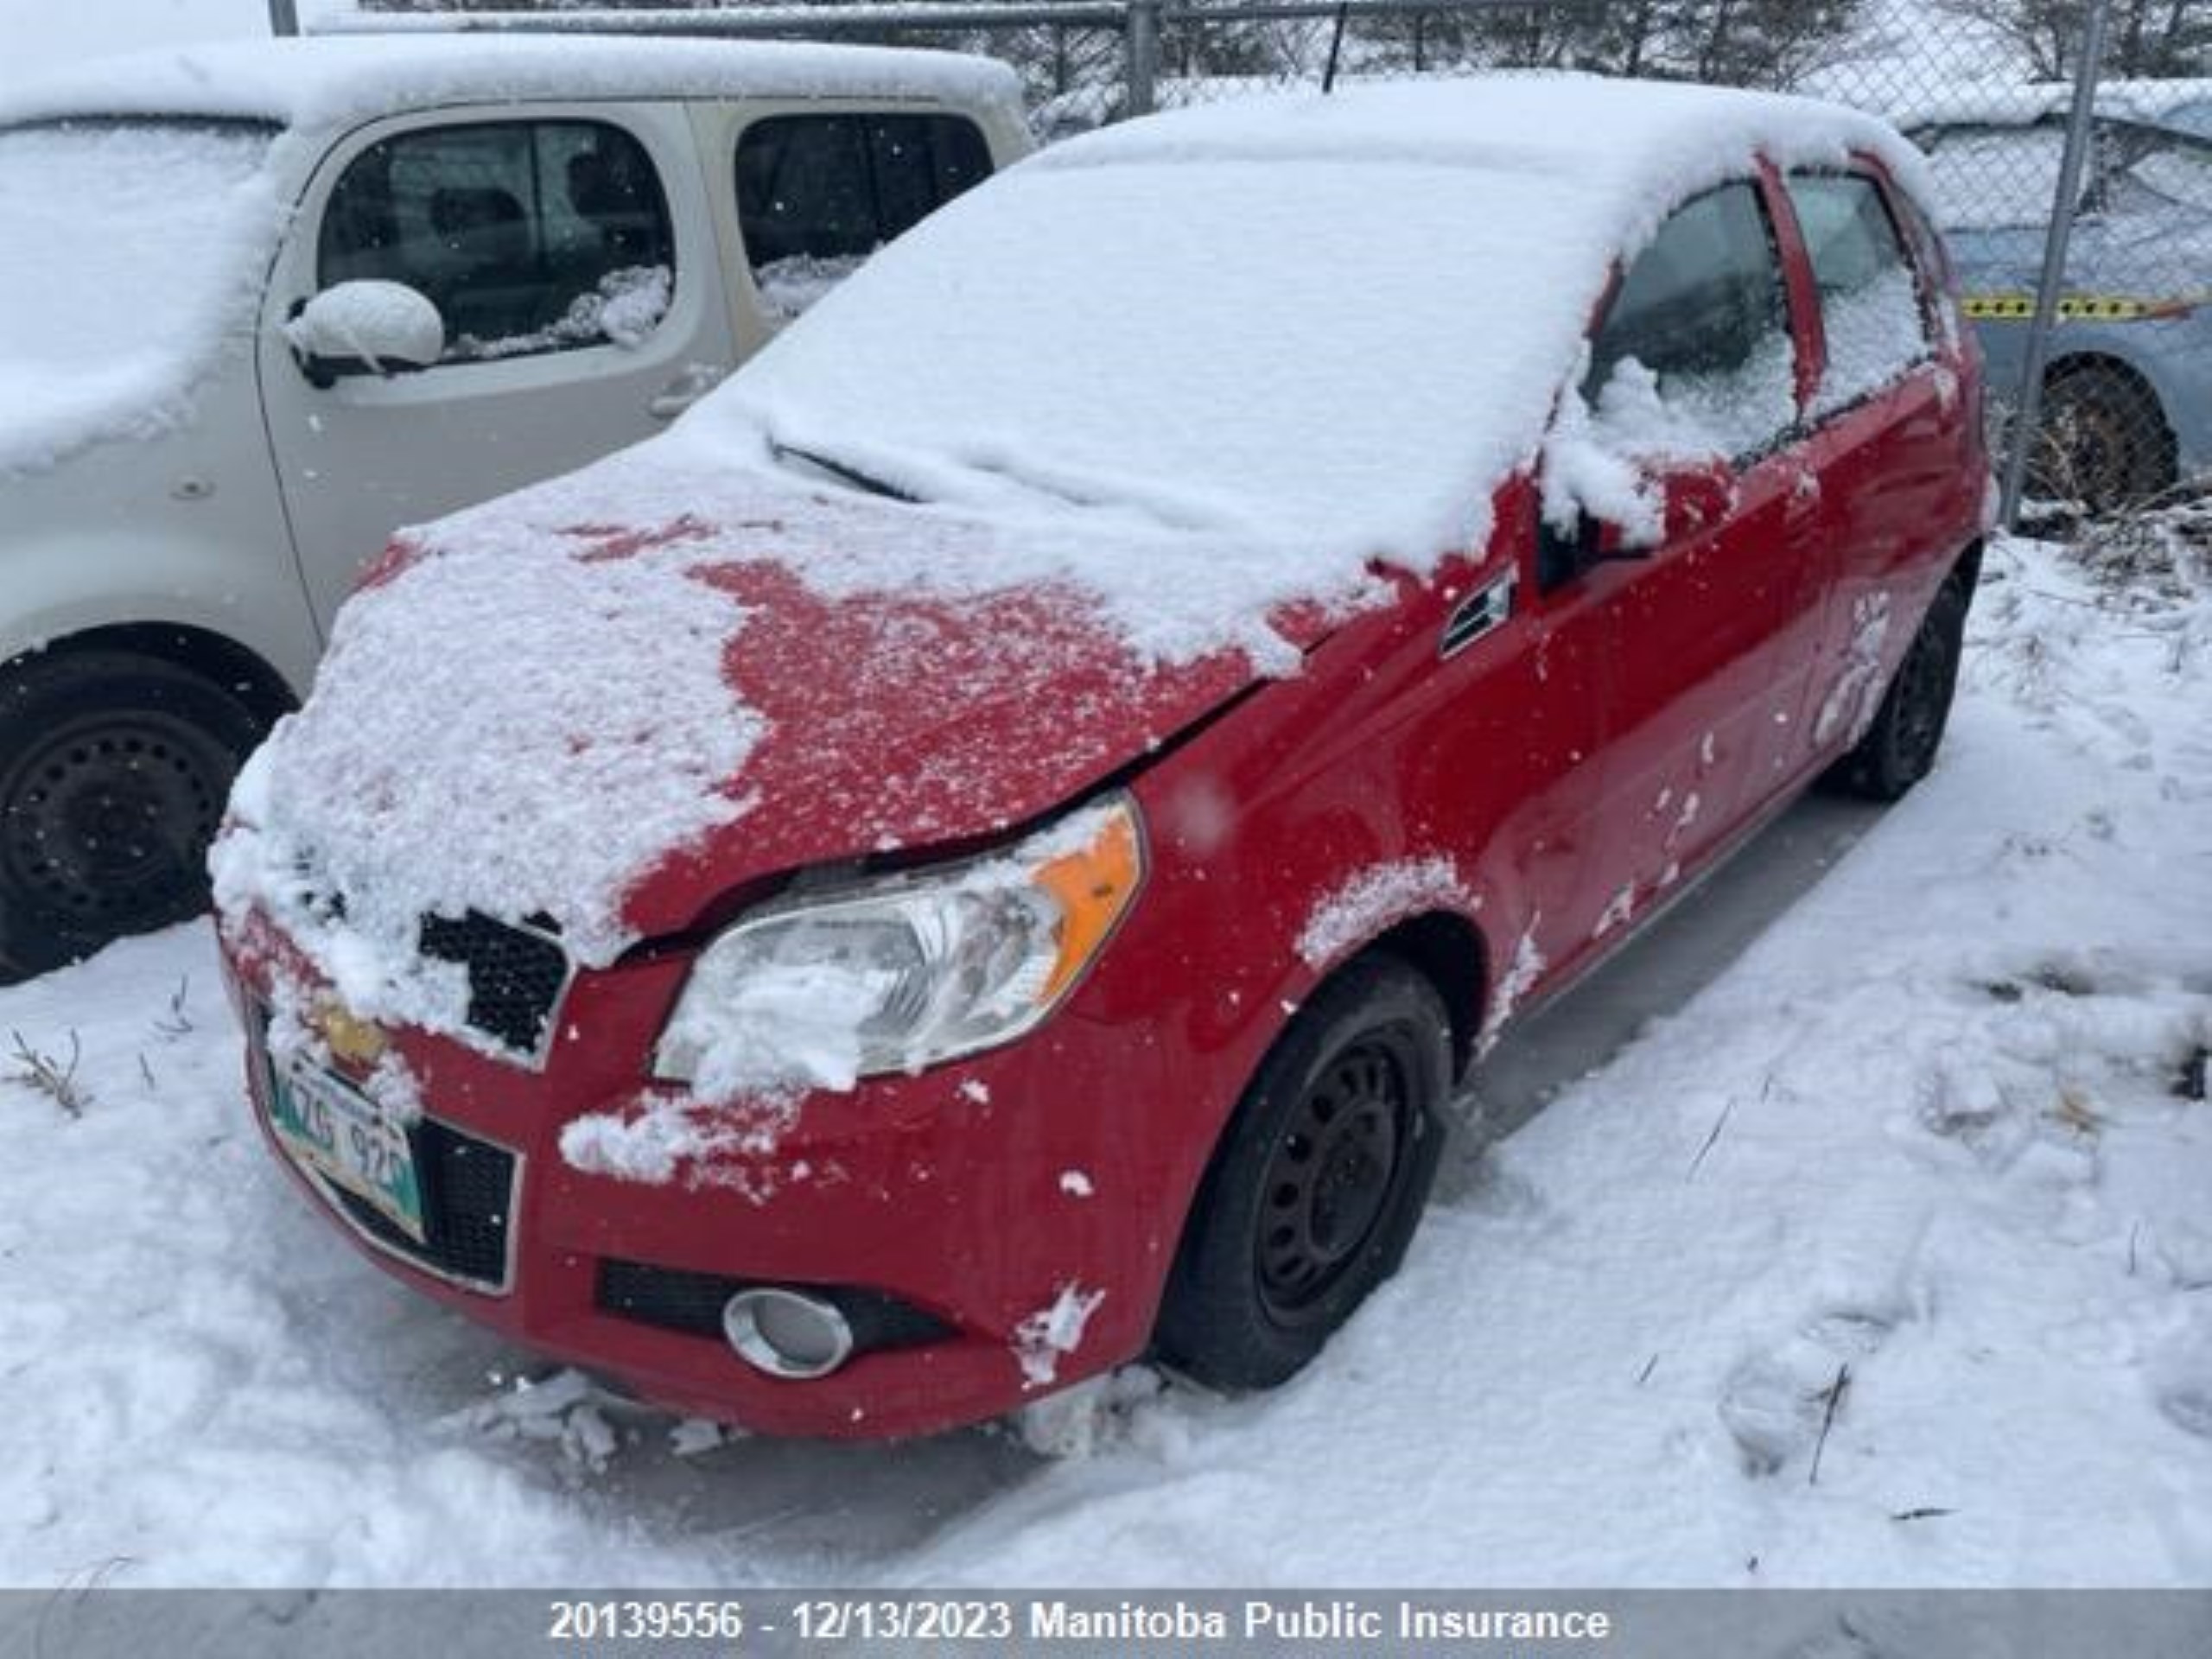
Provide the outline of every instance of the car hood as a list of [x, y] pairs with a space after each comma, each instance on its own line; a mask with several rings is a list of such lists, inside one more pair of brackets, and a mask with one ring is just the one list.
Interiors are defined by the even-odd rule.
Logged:
[[739, 470], [716, 476], [638, 452], [401, 537], [340, 613], [313, 696], [245, 769], [213, 862], [226, 920], [262, 911], [365, 1009], [411, 1015], [426, 1005], [378, 988], [410, 973], [423, 917], [472, 912], [556, 928], [578, 962], [607, 963], [639, 940], [684, 932], [797, 870], [1004, 836], [1078, 798], [1268, 675], [1293, 672], [1340, 617], [1389, 591], [1364, 565], [1330, 598], [1268, 597], [1269, 550], [1109, 512], [936, 511]]
[[[740, 702], [764, 722], [759, 741], [717, 787], [745, 803], [744, 812], [658, 861], [626, 899], [628, 923], [643, 935], [683, 930], [734, 888], [798, 868], [999, 836], [1070, 802], [1163, 744], [1253, 683], [1258, 671], [1243, 652], [1224, 650], [1179, 664], [1146, 664], [1068, 591], [1026, 587], [964, 601], [878, 593], [824, 598], [785, 566], [738, 556], [702, 563], [698, 578], [735, 597], [749, 615], [724, 656], [724, 674]], [[1309, 643], [1322, 631], [1313, 617], [1285, 616], [1285, 630]]]

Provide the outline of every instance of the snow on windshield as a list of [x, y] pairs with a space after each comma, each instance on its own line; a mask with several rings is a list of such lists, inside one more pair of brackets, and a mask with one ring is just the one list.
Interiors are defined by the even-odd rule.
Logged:
[[973, 207], [957, 201], [855, 276], [748, 369], [719, 416], [754, 421], [787, 442], [847, 459], [926, 501], [982, 505], [1015, 489], [1131, 507], [1165, 527], [1237, 537], [1291, 530], [1298, 543], [1421, 561], [1483, 537], [1484, 497], [1535, 436], [1557, 378], [1558, 315], [1595, 302], [1611, 253], [1605, 234], [1547, 207], [1573, 182], [1536, 171], [1521, 178], [1455, 166], [1319, 160], [1016, 170]]
[[189, 415], [194, 389], [227, 339], [248, 328], [282, 211], [260, 170], [273, 131], [236, 123], [84, 122], [0, 130], [0, 474], [48, 466], [78, 448], [112, 436], [149, 436], [170, 429]]
[[1483, 542], [1491, 492], [1532, 454], [1616, 257], [1633, 251], [1672, 207], [1767, 148], [1789, 160], [1840, 161], [1854, 148], [1878, 149], [1916, 177], [1918, 160], [1879, 124], [1815, 103], [1560, 75], [1279, 99], [1176, 114], [1072, 142], [950, 206], [886, 250], [760, 357], [696, 417], [693, 438], [732, 448], [739, 425], [846, 461], [925, 501], [982, 505], [1019, 489], [1137, 510], [1165, 527], [1270, 543], [1278, 568], [1298, 563], [1325, 588], [1351, 563], [1376, 556], [1423, 569], [1441, 552]]

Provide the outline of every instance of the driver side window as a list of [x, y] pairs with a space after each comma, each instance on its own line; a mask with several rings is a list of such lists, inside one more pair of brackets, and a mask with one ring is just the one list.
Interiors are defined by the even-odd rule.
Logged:
[[664, 191], [649, 156], [631, 134], [601, 121], [483, 122], [406, 131], [376, 143], [353, 160], [331, 194], [318, 238], [318, 288], [360, 278], [402, 283], [431, 300], [447, 326], [446, 362], [503, 359], [605, 344], [637, 345], [659, 321], [672, 297], [673, 236]]
[[1777, 446], [1796, 423], [1796, 353], [1777, 247], [1760, 193], [1747, 182], [1713, 189], [1678, 209], [1629, 269], [1592, 346], [1591, 366], [1582, 391], [1601, 427], [1642, 449], [1746, 459]]

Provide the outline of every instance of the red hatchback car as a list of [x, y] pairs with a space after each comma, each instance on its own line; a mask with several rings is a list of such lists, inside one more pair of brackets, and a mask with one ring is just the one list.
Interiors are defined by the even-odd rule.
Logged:
[[1686, 87], [1534, 76], [1270, 100], [1138, 123], [1052, 150], [959, 200], [880, 256], [663, 440], [401, 538], [341, 616], [315, 694], [245, 772], [213, 864], [257, 1115], [304, 1192], [380, 1266], [515, 1338], [678, 1409], [795, 1434], [909, 1434], [982, 1418], [1145, 1352], [1213, 1385], [1265, 1387], [1297, 1371], [1402, 1257], [1417, 1223], [1456, 1086], [1515, 1012], [1575, 980], [1816, 778], [1893, 798], [1929, 770], [1946, 721], [1988, 506], [1977, 372], [1909, 149], [1880, 123], [1815, 103]]

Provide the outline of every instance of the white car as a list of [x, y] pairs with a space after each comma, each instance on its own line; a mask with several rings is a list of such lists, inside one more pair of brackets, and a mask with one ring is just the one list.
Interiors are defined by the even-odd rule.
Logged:
[[194, 912], [205, 899], [203, 855], [239, 760], [306, 690], [334, 611], [396, 529], [575, 467], [649, 434], [685, 409], [877, 246], [1029, 148], [1014, 76], [1001, 65], [948, 54], [820, 46], [429, 35], [283, 41], [119, 60], [35, 86], [0, 103], [0, 982]]

